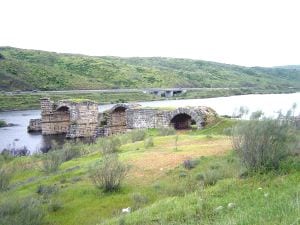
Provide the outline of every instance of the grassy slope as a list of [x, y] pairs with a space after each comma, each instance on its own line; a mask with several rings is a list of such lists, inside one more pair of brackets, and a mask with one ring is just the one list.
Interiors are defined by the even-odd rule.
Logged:
[[[296, 224], [300, 214], [299, 194], [300, 182], [300, 161], [286, 164], [286, 169], [280, 174], [257, 175], [243, 179], [239, 178], [243, 169], [234, 153], [230, 152], [231, 147], [228, 138], [222, 135], [224, 129], [234, 124], [229, 120], [224, 120], [200, 133], [189, 132], [179, 134], [177, 151], [174, 146], [175, 136], [162, 137], [154, 136], [154, 146], [146, 149], [143, 142], [128, 143], [123, 145], [120, 150], [120, 159], [129, 164], [131, 168], [121, 191], [114, 193], [104, 193], [94, 187], [88, 176], [89, 167], [100, 159], [99, 148], [99, 143], [80, 146], [89, 154], [62, 164], [58, 172], [50, 174], [46, 174], [40, 171], [40, 157], [24, 158], [18, 158], [11, 162], [11, 166], [18, 169], [14, 176], [11, 190], [0, 194], [0, 202], [12, 197], [19, 198], [30, 196], [39, 197], [36, 193], [38, 185], [56, 185], [60, 191], [49, 196], [50, 202], [58, 202], [63, 207], [55, 212], [49, 210], [46, 220], [51, 224], [77, 225], [114, 224], [120, 224], [125, 221], [123, 224], [242, 224]], [[129, 206], [134, 207], [137, 202], [133, 200], [133, 195], [139, 195], [148, 199], [139, 209], [124, 217], [120, 213], [121, 209]], [[187, 170], [182, 167], [183, 160], [190, 158], [200, 158], [197, 167], [191, 170]], [[206, 186], [199, 186], [199, 177], [208, 177]], [[235, 203], [236, 207], [230, 210], [226, 207], [229, 202]], [[209, 184], [209, 179], [219, 181], [214, 185]], [[44, 206], [47, 211], [50, 203], [45, 201]], [[214, 210], [221, 205], [225, 208], [219, 211]], [[148, 133], [154, 135], [157, 131], [153, 130]], [[128, 140], [124, 135], [121, 140]], [[262, 190], [258, 190], [261, 186]]]
[[25, 50], [7, 47], [2, 47], [0, 50], [0, 88], [3, 90], [30, 90], [34, 89], [49, 90], [74, 89], [119, 88], [165, 87], [252, 87], [262, 89], [285, 89], [291, 86], [300, 88], [300, 71], [277, 68], [253, 68], [209, 62], [197, 60], [165, 58], [129, 58], [107, 57], [94, 57], [81, 55], [61, 54], [43, 51]]

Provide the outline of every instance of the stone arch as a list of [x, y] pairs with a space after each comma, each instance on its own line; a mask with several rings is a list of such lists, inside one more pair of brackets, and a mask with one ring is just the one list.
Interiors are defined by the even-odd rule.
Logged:
[[57, 134], [66, 134], [69, 132], [71, 121], [71, 111], [70, 107], [64, 104], [60, 105], [59, 105], [53, 113], [52, 117], [53, 117], [54, 124], [53, 125], [55, 126], [54, 129], [55, 130]]
[[188, 129], [192, 124], [196, 125], [197, 128], [200, 129], [203, 127], [204, 121], [203, 117], [201, 112], [191, 108], [179, 108], [174, 111], [170, 113], [170, 125], [174, 127], [176, 129]]
[[117, 104], [109, 110], [110, 114], [109, 121], [108, 123], [110, 128], [110, 134], [122, 133], [127, 131], [127, 125], [126, 110], [130, 107], [126, 104]]
[[59, 106], [56, 110], [56, 111], [63, 112], [67, 112], [68, 111], [69, 113], [70, 109], [69, 107], [65, 105], [63, 105]]
[[115, 105], [108, 111], [112, 112], [115, 111], [119, 109], [124, 109], [124, 111], [130, 107], [126, 104], [120, 103]]

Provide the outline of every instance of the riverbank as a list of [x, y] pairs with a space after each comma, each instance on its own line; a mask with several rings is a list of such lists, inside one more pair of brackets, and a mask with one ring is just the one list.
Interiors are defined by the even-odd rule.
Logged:
[[[159, 130], [152, 129], [146, 131], [146, 136], [141, 140], [133, 141], [132, 134], [119, 135], [114, 138], [121, 144], [117, 151], [121, 162], [128, 166], [127, 175], [121, 185], [121, 189], [114, 192], [104, 192], [95, 186], [90, 176], [94, 166], [99, 164], [104, 156], [99, 152], [104, 142], [100, 139], [95, 143], [89, 145], [85, 144], [67, 145], [57, 151], [73, 153], [68, 160], [62, 162], [52, 171], [45, 170], [47, 164], [55, 152], [50, 154], [13, 158], [2, 156], [3, 168], [10, 172], [8, 185], [6, 191], [0, 191], [0, 215], [0, 221], [6, 221], [2, 224], [25, 224], [24, 220], [30, 224], [30, 219], [35, 220], [40, 219], [41, 224], [88, 225], [147, 224], [151, 225], [160, 224], [198, 224], [200, 219], [203, 225], [216, 224], [249, 224], [253, 225], [268, 224], [296, 224], [299, 219], [299, 188], [300, 178], [299, 169], [300, 161], [299, 157], [293, 157], [283, 161], [278, 172], [247, 174], [237, 155], [231, 148], [230, 138], [225, 131], [231, 128], [234, 124], [233, 120], [224, 119], [208, 129], [182, 132], [167, 136]], [[122, 209], [131, 207], [130, 213], [122, 213]], [[7, 223], [7, 221], [22, 221], [18, 223]], [[27, 205], [20, 209], [19, 205]], [[153, 144], [148, 145], [151, 139]]]
[[296, 89], [268, 89], [270, 90], [239, 88], [241, 89], [209, 89], [201, 90], [189, 91], [185, 93], [171, 98], [167, 98], [141, 92], [123, 92], [115, 93], [117, 92], [95, 93], [65, 93], [61, 94], [57, 93], [53, 94], [52, 93], [42, 94], [38, 93], [24, 94], [0, 94], [0, 111], [26, 110], [29, 109], [40, 109], [40, 98], [45, 97], [49, 97], [55, 101], [72, 98], [81, 99], [89, 99], [94, 101], [100, 104], [107, 104], [129, 102], [150, 101], [163, 100], [186, 99], [222, 97], [232, 96], [236, 95], [259, 94], [275, 94], [290, 93], [294, 93], [300, 90]]

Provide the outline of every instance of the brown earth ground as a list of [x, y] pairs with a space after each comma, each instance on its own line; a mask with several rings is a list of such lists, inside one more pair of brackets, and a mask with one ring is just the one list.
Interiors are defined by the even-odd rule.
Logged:
[[184, 160], [201, 157], [202, 156], [219, 155], [224, 154], [231, 149], [231, 145], [230, 138], [214, 138], [213, 139], [205, 138], [192, 140], [188, 140], [184, 139], [183, 141], [178, 140], [177, 147], [176, 150], [175, 142], [174, 138], [166, 141], [160, 141], [159, 148], [155, 146], [133, 158], [129, 158], [126, 162], [130, 165], [129, 175], [128, 173], [127, 179], [132, 181], [133, 180], [138, 179], [138, 183], [151, 183], [165, 175], [167, 171], [168, 171], [183, 163]]

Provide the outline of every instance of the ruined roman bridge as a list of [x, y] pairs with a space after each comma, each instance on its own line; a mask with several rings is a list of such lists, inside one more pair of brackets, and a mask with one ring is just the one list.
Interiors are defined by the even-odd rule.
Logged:
[[41, 131], [43, 135], [65, 134], [67, 138], [88, 137], [106, 136], [118, 133], [123, 133], [135, 129], [152, 128], [173, 127], [176, 129], [188, 129], [194, 126], [199, 129], [214, 121], [217, 116], [216, 112], [212, 109], [208, 107], [190, 107], [166, 109], [156, 108], [143, 108], [137, 104], [117, 104], [109, 110], [99, 114], [98, 106], [95, 102], [87, 100], [63, 100], [56, 103], [52, 102], [48, 97], [41, 99], [41, 119], [34, 119], [30, 121], [28, 131]]

